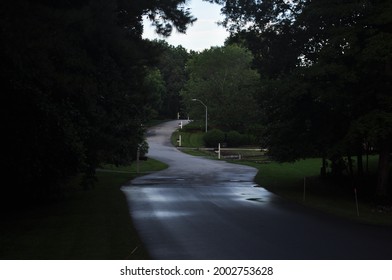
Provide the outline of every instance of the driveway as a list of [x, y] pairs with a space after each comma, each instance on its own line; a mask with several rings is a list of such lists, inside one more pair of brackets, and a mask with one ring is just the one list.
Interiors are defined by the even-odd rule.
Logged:
[[168, 163], [170, 167], [165, 170], [137, 178], [122, 188], [127, 198], [131, 216], [136, 227], [152, 258], [157, 259], [332, 259], [392, 259], [392, 229], [359, 224], [313, 211], [275, 196], [253, 182], [257, 170], [250, 167], [190, 156], [179, 151], [170, 144], [170, 134], [178, 128], [179, 121], [170, 121], [150, 129], [148, 133], [148, 142], [150, 146], [148, 157]]

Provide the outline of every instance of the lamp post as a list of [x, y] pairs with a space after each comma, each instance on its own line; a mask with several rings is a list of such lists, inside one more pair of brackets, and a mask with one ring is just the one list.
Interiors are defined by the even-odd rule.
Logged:
[[208, 120], [207, 122], [208, 118], [208, 114], [207, 111], [208, 111], [207, 107], [201, 100], [197, 99], [192, 99], [192, 101], [197, 101], [201, 103], [205, 108], [205, 132], [209, 131], [208, 130]]

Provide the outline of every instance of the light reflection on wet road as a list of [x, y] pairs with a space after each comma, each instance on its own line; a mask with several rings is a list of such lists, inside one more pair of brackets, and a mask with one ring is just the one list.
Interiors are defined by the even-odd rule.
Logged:
[[255, 186], [253, 179], [257, 170], [253, 168], [190, 156], [180, 152], [169, 143], [170, 135], [177, 127], [179, 121], [172, 121], [154, 128], [149, 133], [148, 141], [150, 148], [148, 156], [168, 163], [171, 167], [160, 172], [137, 178], [122, 188], [127, 197], [132, 218], [147, 248], [154, 259], [392, 259], [392, 230], [388, 228], [380, 228], [351, 223], [319, 213], [315, 213], [279, 198], [260, 187]]

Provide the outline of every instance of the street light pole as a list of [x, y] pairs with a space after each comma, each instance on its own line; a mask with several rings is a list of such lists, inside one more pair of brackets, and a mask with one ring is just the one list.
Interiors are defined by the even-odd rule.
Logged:
[[205, 108], [205, 131], [207, 134], [208, 128], [208, 109], [207, 107], [201, 100], [197, 99], [192, 99], [192, 101], [197, 101], [201, 103]]

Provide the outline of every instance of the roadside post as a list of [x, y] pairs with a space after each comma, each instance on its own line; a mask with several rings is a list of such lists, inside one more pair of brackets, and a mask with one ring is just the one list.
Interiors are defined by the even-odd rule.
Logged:
[[136, 166], [136, 173], [139, 173], [140, 157], [140, 147], [138, 146], [137, 150], [136, 161], [137, 165]]
[[356, 206], [356, 210], [358, 218], [360, 216], [359, 211], [359, 206], [358, 202], [357, 191], [356, 187], [354, 187], [354, 191]]

